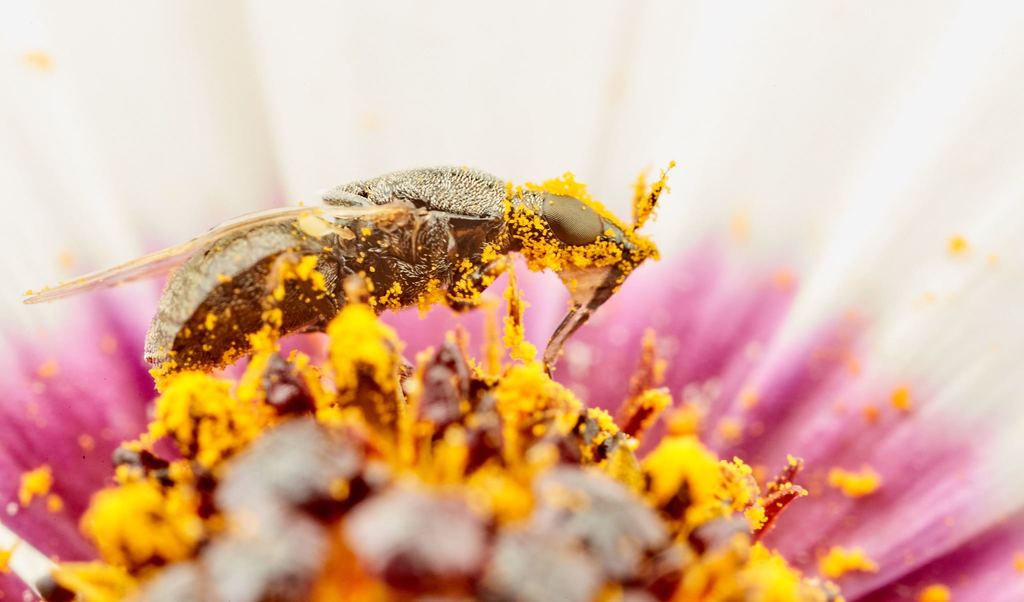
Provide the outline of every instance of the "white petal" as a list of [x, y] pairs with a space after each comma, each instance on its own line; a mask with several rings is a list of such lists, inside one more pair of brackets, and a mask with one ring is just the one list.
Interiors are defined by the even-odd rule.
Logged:
[[[155, 246], [177, 242], [243, 210], [270, 205], [278, 196], [273, 151], [244, 32], [240, 29], [241, 5], [228, 3], [122, 5], [104, 2], [66, 5], [7, 3], [0, 11], [0, 74], [5, 92], [0, 97], [0, 186], [3, 196], [4, 315], [30, 321], [54, 310], [19, 311], [16, 304], [23, 290], [130, 258]], [[48, 68], [32, 64], [33, 53], [52, 63]]]

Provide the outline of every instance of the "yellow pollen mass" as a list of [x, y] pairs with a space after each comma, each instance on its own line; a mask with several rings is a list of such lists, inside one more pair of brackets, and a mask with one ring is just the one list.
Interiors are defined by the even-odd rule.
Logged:
[[10, 573], [10, 568], [9, 564], [12, 556], [18, 545], [17, 542], [9, 548], [0, 548], [0, 574], [5, 574]]
[[[321, 362], [299, 352], [283, 353], [276, 341], [281, 309], [264, 311], [265, 327], [253, 341], [254, 349], [241, 376], [221, 377], [195, 371], [172, 372], [163, 377], [148, 429], [136, 440], [121, 444], [127, 460], [113, 471], [114, 486], [96, 493], [80, 525], [101, 559], [90, 563], [59, 563], [52, 577], [80, 599], [98, 602], [146, 598], [165, 571], [205, 565], [222, 544], [252, 546], [255, 554], [278, 551], [279, 540], [252, 536], [251, 529], [292, 517], [325, 535], [325, 551], [312, 553], [315, 563], [308, 568], [313, 600], [383, 600], [405, 596], [367, 563], [365, 542], [345, 537], [338, 525], [353, 523], [378, 500], [418, 499], [411, 520], [449, 520], [478, 524], [487, 541], [511, 536], [528, 543], [538, 535], [526, 527], [542, 513], [555, 513], [584, 527], [593, 523], [625, 546], [684, 546], [684, 557], [664, 560], [681, 581], [670, 595], [676, 602], [741, 600], [782, 601], [842, 600], [834, 586], [806, 577], [757, 541], [787, 504], [807, 492], [795, 481], [801, 462], [790, 456], [788, 466], [761, 491], [760, 473], [738, 458], [722, 460], [698, 439], [702, 407], [693, 401], [672, 409], [672, 395], [662, 387], [668, 365], [657, 357], [653, 336], [646, 337], [637, 371], [615, 416], [604, 409], [586, 407], [567, 387], [554, 380], [528, 351], [522, 316], [525, 303], [513, 277], [506, 297], [510, 306], [502, 341], [495, 309], [482, 361], [470, 356], [468, 334], [459, 330], [420, 354], [411, 368], [403, 362], [401, 340], [364, 301], [373, 292], [346, 285], [347, 304], [327, 327], [327, 358]], [[348, 450], [330, 458], [299, 454], [292, 465], [279, 464], [249, 453], [267, 433], [292, 428], [300, 423]], [[220, 488], [228, 482], [273, 489], [271, 505], [233, 508]], [[644, 551], [630, 583], [608, 580], [596, 599], [609, 600], [655, 574]], [[317, 275], [313, 256], [279, 264], [278, 277], [311, 282]], [[669, 413], [668, 432], [644, 456], [638, 438], [664, 411]], [[721, 518], [730, 521], [730, 531], [705, 548], [684, 543], [717, 531]], [[586, 539], [567, 530], [574, 552], [590, 554]], [[45, 496], [52, 510], [61, 501], [46, 488], [33, 496]], [[437, 517], [430, 508], [443, 499], [454, 504]], [[648, 516], [647, 537], [629, 519]], [[378, 303], [403, 292], [394, 286], [377, 297]], [[867, 565], [844, 558], [840, 569]], [[493, 562], [486, 547], [482, 563]], [[310, 482], [311, 504], [304, 496]]]
[[528, 362], [536, 359], [537, 348], [526, 340], [523, 316], [527, 304], [522, 298], [521, 291], [517, 285], [514, 269], [510, 270], [508, 285], [504, 294], [508, 308], [508, 314], [504, 319], [504, 345], [509, 350], [511, 359]]
[[858, 471], [852, 471], [837, 467], [830, 469], [828, 476], [828, 482], [831, 487], [838, 489], [845, 495], [852, 498], [857, 498], [869, 495], [878, 490], [882, 483], [881, 476], [870, 467], [864, 466]]
[[95, 543], [102, 558], [113, 565], [129, 567], [155, 562], [181, 560], [188, 557], [200, 540], [203, 530], [201, 521], [195, 513], [198, 501], [194, 494], [180, 487], [164, 490], [152, 481], [141, 481], [103, 490], [96, 494], [81, 522], [83, 532]]
[[890, 398], [891, 405], [896, 409], [902, 412], [906, 412], [910, 410], [912, 405], [912, 398], [909, 388], [905, 386], [900, 386], [893, 391]]
[[73, 562], [71, 563], [61, 563], [53, 570], [53, 576], [56, 583], [71, 591], [76, 592], [81, 600], [92, 602], [114, 602], [128, 599], [130, 595], [137, 587], [137, 582], [123, 567], [111, 565], [100, 562]]
[[652, 215], [659, 197], [664, 192], [668, 191], [667, 182], [668, 172], [676, 166], [675, 161], [671, 161], [666, 169], [661, 171], [659, 179], [648, 189], [646, 185], [646, 174], [642, 173], [638, 178], [634, 186], [633, 213], [633, 225], [634, 229], [642, 226]]
[[50, 466], [45, 464], [35, 469], [21, 474], [21, 481], [18, 496], [19, 502], [22, 507], [26, 507], [36, 498], [40, 498], [49, 493], [53, 483], [53, 474]]
[[725, 512], [718, 495], [724, 490], [724, 481], [721, 467], [716, 457], [693, 436], [673, 436], [664, 438], [658, 446], [642, 460], [642, 468], [650, 480], [649, 494], [656, 507], [665, 504], [685, 486], [692, 504], [686, 510], [686, 522], [695, 524]]
[[739, 394], [739, 401], [740, 407], [746, 410], [753, 409], [757, 404], [760, 398], [758, 390], [752, 387], [744, 387]]
[[832, 579], [837, 579], [850, 572], [862, 572], [873, 573], [879, 571], [879, 566], [864, 553], [860, 548], [850, 549], [834, 546], [819, 561], [819, 572], [825, 577]]
[[64, 503], [62, 498], [56, 494], [50, 493], [46, 498], [46, 502], [47, 510], [52, 513], [57, 513], [63, 510], [64, 506]]
[[371, 308], [363, 304], [347, 304], [329, 324], [327, 330], [329, 341], [328, 352], [336, 381], [340, 387], [354, 386], [362, 366], [369, 370], [374, 380], [386, 391], [394, 390], [393, 378], [398, 367], [396, 354], [402, 350], [394, 330], [379, 321]]
[[562, 177], [545, 181], [541, 184], [525, 184], [525, 190], [568, 196], [578, 199], [608, 223], [613, 224], [623, 232], [628, 242], [634, 249], [632, 258], [623, 257], [621, 245], [605, 238], [598, 238], [595, 242], [584, 245], [565, 245], [558, 241], [552, 234], [545, 220], [536, 212], [522, 204], [510, 202], [517, 195], [522, 195], [523, 191], [512, 188], [506, 201], [504, 214], [505, 222], [521, 247], [521, 254], [526, 259], [528, 268], [535, 271], [547, 269], [557, 272], [568, 270], [616, 265], [627, 275], [644, 258], [657, 258], [659, 252], [652, 241], [636, 233], [634, 229], [624, 224], [601, 204], [590, 196], [584, 184], [577, 181], [571, 172], [566, 172]]
[[494, 391], [496, 408], [503, 420], [503, 431], [508, 449], [506, 454], [509, 460], [514, 462], [521, 458], [523, 441], [539, 434], [533, 428], [538, 425], [547, 426], [550, 419], [556, 432], [567, 433], [576, 422], [576, 414], [582, 407], [582, 403], [565, 387], [549, 378], [539, 362], [530, 362], [525, 364], [514, 364], [505, 373]]
[[54, 62], [52, 57], [48, 52], [41, 50], [33, 50], [23, 54], [22, 57], [24, 63], [33, 69], [40, 72], [50, 72], [54, 67]]
[[917, 598], [917, 602], [950, 602], [952, 599], [952, 594], [950, 590], [947, 586], [940, 584], [933, 584], [926, 587], [919, 592]]
[[963, 255], [968, 251], [969, 247], [967, 239], [961, 235], [953, 235], [948, 241], [947, 246], [948, 252], [952, 255]]
[[182, 372], [173, 376], [156, 402], [155, 419], [149, 428], [148, 437], [153, 441], [168, 435], [182, 451], [195, 451], [196, 460], [203, 466], [210, 467], [243, 447], [259, 435], [273, 421], [268, 408], [239, 399], [231, 395], [232, 382], [197, 372]]
[[727, 443], [735, 443], [741, 440], [743, 435], [743, 424], [738, 418], [732, 417], [725, 417], [720, 420], [718, 426], [718, 433]]

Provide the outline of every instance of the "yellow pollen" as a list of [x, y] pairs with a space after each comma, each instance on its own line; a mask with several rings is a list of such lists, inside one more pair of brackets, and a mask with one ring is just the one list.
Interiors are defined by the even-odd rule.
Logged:
[[62, 268], [69, 269], [75, 266], [76, 259], [73, 253], [70, 249], [63, 249], [58, 256], [58, 265]]
[[83, 451], [88, 452], [92, 451], [95, 447], [95, 440], [90, 434], [84, 433], [78, 436], [77, 441], [79, 446]]
[[18, 543], [17, 541], [9, 548], [0, 548], [0, 574], [5, 574], [10, 573], [10, 568], [9, 564], [12, 556], [17, 547]]
[[46, 502], [47, 510], [52, 513], [57, 513], [63, 510], [64, 506], [64, 503], [62, 498], [56, 494], [50, 493], [46, 498]]
[[63, 587], [78, 594], [77, 598], [91, 602], [114, 602], [131, 598], [130, 593], [137, 589], [137, 582], [123, 567], [110, 565], [99, 562], [74, 562], [70, 563], [60, 563], [53, 572], [54, 581]]
[[346, 306], [328, 326], [327, 333], [330, 341], [328, 351], [339, 387], [354, 386], [357, 379], [358, 365], [364, 365], [372, 371], [373, 379], [386, 390], [393, 390], [392, 378], [397, 368], [397, 354], [402, 349], [394, 331], [389, 327], [378, 321], [372, 309], [362, 304], [351, 304]]
[[869, 466], [863, 466], [860, 471], [851, 471], [837, 467], [830, 469], [828, 476], [828, 482], [831, 487], [838, 489], [845, 495], [852, 498], [864, 497], [877, 491], [882, 483], [881, 476]]
[[24, 53], [22, 56], [24, 62], [31, 68], [41, 72], [48, 72], [53, 70], [54, 66], [54, 62], [50, 54], [41, 50], [34, 50]]
[[547, 269], [560, 273], [569, 270], [606, 267], [614, 265], [626, 275], [646, 258], [657, 258], [658, 252], [653, 242], [635, 232], [589, 195], [585, 185], [577, 181], [571, 172], [567, 172], [560, 178], [545, 181], [541, 184], [526, 184], [526, 190], [574, 197], [586, 205], [608, 223], [613, 225], [620, 230], [634, 249], [629, 257], [624, 257], [622, 245], [607, 238], [599, 238], [593, 243], [582, 245], [564, 245], [552, 233], [547, 223], [538, 213], [522, 204], [512, 202], [514, 197], [524, 194], [523, 190], [511, 187], [505, 206], [504, 217], [513, 237], [521, 245], [521, 254], [526, 260], [528, 268], [535, 271]]
[[834, 545], [826, 555], [819, 560], [819, 572], [825, 577], [832, 579], [837, 579], [851, 572], [862, 572], [873, 573], [879, 571], [879, 566], [866, 555], [864, 551], [858, 548], [854, 549], [848, 549]]
[[955, 235], [949, 238], [947, 245], [948, 251], [951, 255], [963, 255], [968, 251], [969, 247], [968, 241], [961, 235]]
[[946, 586], [941, 584], [933, 584], [926, 587], [919, 592], [917, 598], [917, 602], [950, 602], [952, 598], [951, 590]]
[[759, 401], [759, 393], [756, 388], [747, 386], [741, 391], [739, 397], [739, 402], [742, 409], [749, 410], [755, 407]]
[[743, 424], [739, 419], [732, 417], [725, 417], [720, 420], [718, 426], [718, 434], [728, 443], [735, 443], [741, 440], [743, 433]]
[[909, 388], [905, 386], [901, 386], [896, 389], [893, 392], [890, 399], [891, 405], [896, 409], [902, 412], [908, 412], [912, 405], [912, 398]]
[[786, 268], [778, 268], [774, 274], [772, 280], [774, 287], [779, 290], [787, 292], [792, 291], [795, 286], [796, 280], [792, 272]]
[[270, 410], [230, 395], [231, 383], [202, 373], [194, 372], [181, 372], [172, 378], [156, 402], [155, 421], [150, 425], [148, 437], [154, 441], [164, 436], [170, 436], [182, 451], [195, 450], [196, 460], [203, 466], [210, 467], [237, 451], [260, 434], [271, 422]]
[[646, 172], [640, 173], [634, 185], [634, 196], [632, 205], [633, 211], [633, 229], [639, 229], [652, 216], [661, 193], [668, 191], [667, 182], [668, 172], [676, 166], [675, 161], [671, 161], [666, 169], [661, 171], [660, 178], [648, 189], [646, 182]]
[[504, 320], [504, 345], [509, 350], [511, 359], [528, 362], [535, 360], [537, 348], [526, 340], [523, 319], [524, 312], [527, 305], [522, 296], [517, 284], [514, 270], [509, 270], [509, 276], [508, 285], [504, 294], [507, 303], [508, 313]]
[[59, 366], [56, 360], [52, 359], [46, 361], [37, 368], [36, 373], [39, 378], [46, 379], [52, 378], [58, 374], [59, 370]]
[[[434, 291], [405, 291], [378, 271], [377, 295], [369, 285], [345, 281], [346, 305], [327, 326], [326, 360], [319, 362], [299, 352], [283, 353], [277, 343], [284, 316], [280, 307], [260, 307], [265, 324], [253, 337], [249, 361], [238, 378], [185, 370], [164, 374], [147, 431], [121, 447], [138, 459], [115, 468], [112, 487], [98, 491], [81, 520], [81, 530], [94, 545], [100, 560], [89, 563], [58, 563], [52, 578], [82, 599], [102, 602], [145, 597], [151, 582], [183, 565], [202, 567], [222, 542], [274, 548], [278, 542], [249, 537], [269, 521], [298, 517], [325, 533], [325, 549], [310, 569], [312, 600], [382, 600], [403, 597], [365, 563], [364, 550], [343, 535], [336, 511], [360, 513], [360, 505], [407, 488], [418, 497], [448, 496], [472, 512], [489, 540], [511, 534], [528, 542], [533, 533], [525, 527], [541, 513], [591, 513], [581, 524], [600, 521], [601, 529], [619, 529], [615, 543], [633, 546], [634, 536], [651, 540], [643, 546], [683, 544], [684, 556], [667, 559], [681, 578], [673, 600], [841, 600], [835, 586], [806, 577], [757, 541], [789, 503], [807, 493], [795, 480], [803, 461], [788, 456], [788, 466], [772, 481], [740, 459], [723, 460], [698, 439], [705, 406], [690, 399], [674, 408], [653, 332], [646, 335], [617, 420], [606, 410], [586, 407], [566, 386], [550, 378], [525, 336], [522, 294], [510, 273], [503, 340], [494, 309], [481, 359], [470, 357], [468, 335], [459, 329], [407, 367], [398, 335], [379, 320], [368, 299], [386, 305], [402, 295], [479, 301], [478, 291], [470, 286], [453, 296], [449, 283], [436, 282]], [[321, 474], [318, 457], [299, 465], [240, 468], [260, 454], [246, 454], [268, 431], [291, 427], [302, 420], [351, 450], [313, 482], [302, 474]], [[317, 284], [317, 256], [289, 258], [274, 264], [272, 287]], [[233, 508], [219, 487], [231, 482], [274, 487], [274, 503]], [[607, 259], [592, 249], [581, 254], [539, 244], [534, 260], [593, 265]], [[50, 511], [58, 511], [62, 500], [49, 492], [52, 474], [44, 466], [22, 480], [29, 499], [43, 496]], [[308, 513], [305, 491], [284, 490], [284, 468], [298, 468], [301, 483], [316, 483]], [[641, 455], [641, 436], [666, 412], [668, 434], [652, 442], [653, 451]], [[849, 553], [827, 568], [837, 573], [875, 566], [865, 557]], [[682, 543], [717, 532], [719, 521], [738, 526], [704, 549]], [[658, 544], [626, 521], [644, 516], [657, 522]], [[595, 598], [610, 601], [630, 590], [610, 577]], [[568, 175], [550, 186], [585, 199], [585, 189]], [[739, 405], [754, 407], [758, 391], [748, 388], [740, 392]], [[643, 195], [637, 222], [647, 218], [655, 200]], [[220, 312], [203, 326], [225, 328], [230, 316]], [[638, 559], [644, 580], [653, 575], [646, 550]], [[472, 584], [460, 576], [452, 591], [464, 594]], [[85, 452], [98, 442], [82, 434], [77, 440]], [[589, 544], [566, 532], [580, 552]], [[735, 437], [743, 435], [743, 424], [733, 417]], [[603, 499], [613, 493], [612, 508]]]
[[53, 477], [52, 470], [49, 465], [43, 465], [35, 469], [21, 474], [21, 481], [18, 496], [19, 502], [22, 507], [27, 507], [35, 498], [44, 496], [49, 493], [53, 483]]
[[698, 404], [691, 402], [686, 402], [676, 409], [669, 411], [666, 418], [666, 424], [669, 435], [697, 435], [704, 412]]
[[194, 494], [180, 487], [164, 490], [151, 481], [141, 481], [103, 490], [96, 494], [88, 510], [82, 518], [82, 529], [94, 542], [103, 559], [115, 565], [128, 567], [141, 565], [155, 561], [174, 561], [187, 558], [198, 543], [202, 534], [202, 524], [195, 511], [198, 502]]

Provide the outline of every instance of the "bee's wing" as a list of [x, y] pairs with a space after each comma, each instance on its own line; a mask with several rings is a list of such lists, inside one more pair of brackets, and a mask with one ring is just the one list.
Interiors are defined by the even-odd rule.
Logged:
[[293, 207], [277, 208], [248, 214], [225, 222], [188, 242], [143, 256], [117, 266], [91, 273], [43, 290], [28, 293], [23, 302], [27, 304], [42, 303], [101, 288], [115, 286], [128, 282], [158, 275], [180, 265], [192, 255], [225, 237], [241, 233], [254, 228], [285, 222], [294, 222], [312, 236], [318, 237], [329, 231], [333, 219], [365, 218], [393, 211], [409, 210], [406, 205], [382, 205], [362, 207], [335, 206]]

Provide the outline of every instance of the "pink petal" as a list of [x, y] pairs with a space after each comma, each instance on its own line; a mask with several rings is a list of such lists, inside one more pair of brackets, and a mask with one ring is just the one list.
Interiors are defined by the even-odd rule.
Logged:
[[[0, 509], [7, 508], [2, 522], [44, 553], [66, 559], [85, 559], [94, 556], [91, 547], [79, 532], [78, 521], [92, 493], [111, 480], [111, 452], [121, 441], [136, 436], [145, 426], [146, 403], [154, 396], [153, 383], [141, 358], [145, 315], [100, 299], [81, 303], [84, 320], [77, 320], [61, 333], [34, 339], [21, 334], [10, 336], [6, 363], [0, 382]], [[63, 510], [54, 513], [47, 510], [45, 500], [37, 499], [24, 509], [17, 508], [18, 490], [22, 473], [48, 463], [54, 474], [53, 492], [63, 500]], [[4, 594], [17, 601], [25, 587], [11, 575], [1, 575]]]
[[[785, 336], [785, 319], [797, 285], [795, 277], [777, 267], [736, 267], [715, 244], [705, 244], [682, 258], [640, 268], [590, 324], [580, 330], [566, 354], [559, 376], [591, 403], [614, 408], [624, 396], [645, 329], [654, 328], [668, 366], [667, 383], [674, 395], [707, 404], [704, 438], [724, 457], [736, 456], [772, 472], [785, 464], [787, 453], [805, 458], [808, 468], [801, 481], [812, 493], [783, 515], [765, 541], [812, 574], [819, 556], [832, 545], [862, 547], [882, 568], [875, 574], [850, 574], [839, 579], [847, 599], [914, 580], [913, 572], [952, 554], [971, 555], [960, 548], [994, 527], [995, 504], [986, 504], [998, 486], [980, 470], [979, 452], [985, 433], [959, 431], [949, 419], [920, 411], [928, 406], [927, 383], [890, 382], [872, 375], [860, 341], [869, 325], [837, 308], [836, 317], [803, 337]], [[835, 466], [855, 471], [866, 465], [880, 473], [883, 485], [876, 493], [854, 500], [827, 485], [827, 472]], [[908, 414], [890, 404], [893, 390], [907, 385], [915, 394]], [[718, 430], [724, 419], [741, 428], [739, 439]], [[877, 419], [866, 419], [868, 405], [877, 409]]]

